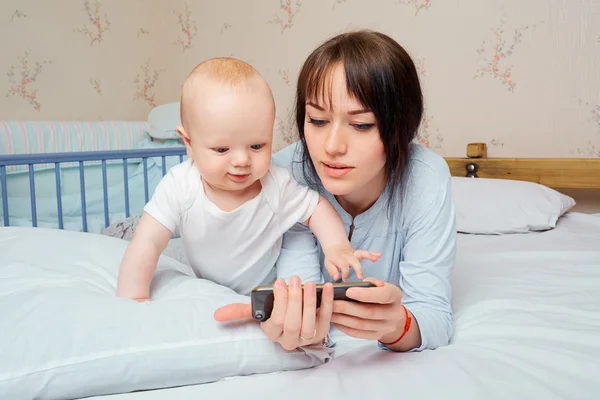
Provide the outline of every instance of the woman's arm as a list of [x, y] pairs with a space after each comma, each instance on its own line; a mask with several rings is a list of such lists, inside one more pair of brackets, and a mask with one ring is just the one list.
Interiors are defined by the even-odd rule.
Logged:
[[[451, 182], [451, 178], [447, 177], [438, 187], [435, 195], [429, 204], [423, 204], [419, 211], [412, 213], [407, 227], [401, 262], [399, 267], [401, 275], [399, 286], [403, 294], [402, 302], [413, 317], [413, 323], [419, 327], [421, 342], [414, 350], [431, 349], [448, 344], [453, 332], [453, 322], [450, 280], [454, 265], [456, 253], [456, 234], [455, 213]], [[398, 343], [396, 347], [403, 347], [403, 343]], [[382, 339], [391, 340], [391, 335]]]
[[409, 210], [405, 210], [405, 234], [400, 265], [401, 278], [397, 283], [386, 283], [378, 279], [366, 278], [376, 284], [377, 288], [352, 288], [345, 294], [359, 302], [334, 301], [332, 321], [338, 329], [353, 337], [380, 341], [380, 346], [395, 351], [417, 351], [425, 349], [432, 349], [448, 344], [453, 331], [450, 284], [450, 276], [453, 269], [456, 247], [455, 216], [450, 177], [439, 184], [427, 188], [429, 196], [420, 194]]

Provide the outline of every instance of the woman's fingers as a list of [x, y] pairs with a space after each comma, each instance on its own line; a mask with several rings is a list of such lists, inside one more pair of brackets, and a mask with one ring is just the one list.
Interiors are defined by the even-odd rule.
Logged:
[[395, 329], [395, 324], [388, 319], [373, 319], [357, 317], [352, 315], [334, 312], [331, 319], [332, 322], [337, 325], [342, 325], [346, 327], [361, 331], [366, 331], [379, 332], [383, 333]]
[[378, 287], [381, 287], [386, 285], [386, 284], [383, 280], [371, 277], [368, 277], [363, 280], [363, 281], [372, 283]]
[[306, 339], [312, 340], [316, 330], [316, 315], [317, 311], [316, 286], [313, 282], [307, 282], [304, 286], [304, 291], [303, 306], [302, 317], [301, 336]]
[[251, 304], [233, 303], [221, 307], [216, 310], [214, 314], [215, 321], [222, 322], [231, 321], [252, 318], [252, 308]]
[[389, 319], [390, 313], [396, 312], [399, 306], [395, 304], [362, 303], [342, 300], [338, 300], [333, 303], [333, 314], [343, 314], [366, 319], [379, 320], [384, 320]]
[[283, 331], [284, 341], [282, 344], [287, 343], [293, 343], [298, 340], [301, 331], [302, 323], [302, 315], [303, 301], [302, 288], [300, 278], [296, 276], [294, 276], [289, 280], [287, 306]]
[[274, 285], [274, 303], [271, 317], [266, 321], [260, 323], [265, 333], [270, 340], [276, 341], [283, 333], [286, 319], [288, 304], [288, 291], [285, 283], [282, 279], [278, 279]]
[[333, 310], [334, 298], [334, 294], [333, 285], [330, 283], [326, 283], [323, 287], [321, 295], [321, 299], [320, 306], [317, 313], [317, 318], [318, 324], [317, 329], [319, 340], [321, 340], [326, 336], [329, 331]]
[[[317, 310], [316, 284], [308, 281], [303, 288], [299, 277], [295, 276], [289, 279], [289, 286], [281, 278], [274, 283], [274, 303], [271, 315], [267, 321], [261, 322], [261, 327], [269, 339], [280, 344], [285, 350], [293, 350], [300, 346], [318, 343], [326, 336], [329, 331], [333, 309], [333, 286], [330, 282], [323, 286], [320, 306]], [[239, 319], [251, 317], [251, 306], [247, 304], [231, 304], [218, 309], [215, 313], [215, 319], [222, 321]]]
[[334, 326], [339, 330], [349, 336], [361, 339], [372, 340], [379, 340], [382, 336], [381, 332], [369, 331], [365, 331], [359, 330], [334, 323]]
[[346, 296], [359, 302], [365, 303], [388, 304], [399, 302], [402, 297], [402, 292], [397, 286], [385, 283], [379, 280], [369, 278], [364, 280], [374, 283], [378, 287], [362, 288], [349, 288], [346, 292]]

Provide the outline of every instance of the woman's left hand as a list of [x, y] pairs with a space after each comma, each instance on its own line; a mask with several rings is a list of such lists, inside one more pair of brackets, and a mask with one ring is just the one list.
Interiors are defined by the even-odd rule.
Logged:
[[379, 340], [383, 342], [391, 342], [397, 339], [402, 335], [406, 322], [406, 314], [401, 303], [402, 297], [402, 291], [398, 286], [372, 278], [364, 279], [376, 285], [376, 288], [349, 288], [346, 293], [347, 297], [357, 300], [357, 302], [335, 300], [333, 306], [333, 314], [331, 320], [339, 330], [352, 337], [371, 340]]

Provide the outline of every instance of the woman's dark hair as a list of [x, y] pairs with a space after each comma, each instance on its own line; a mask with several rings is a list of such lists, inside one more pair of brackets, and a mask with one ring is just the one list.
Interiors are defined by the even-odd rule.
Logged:
[[297, 84], [295, 118], [303, 152], [302, 167], [304, 178], [308, 185], [318, 190], [322, 188], [307, 148], [304, 132], [306, 102], [315, 100], [325, 102], [325, 81], [335, 66], [341, 64], [345, 71], [346, 83], [349, 94], [374, 114], [386, 156], [386, 171], [389, 201], [393, 198], [398, 185], [401, 185], [408, 162], [410, 144], [416, 136], [423, 115], [423, 97], [416, 68], [409, 54], [393, 39], [382, 33], [365, 30], [337, 35], [323, 43], [309, 55], [300, 71]]

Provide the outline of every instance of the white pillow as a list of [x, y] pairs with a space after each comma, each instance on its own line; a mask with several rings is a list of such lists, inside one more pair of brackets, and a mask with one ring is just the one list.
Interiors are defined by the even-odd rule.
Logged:
[[213, 312], [218, 306], [234, 302], [248, 302], [248, 298], [211, 282], [193, 277], [190, 268], [167, 257], [161, 257], [151, 292], [154, 302], [139, 303], [114, 296], [117, 272], [127, 241], [102, 235], [35, 228], [2, 228], [0, 232], [0, 367], [0, 397], [10, 399], [25, 399], [74, 398], [209, 382], [230, 376], [309, 368], [329, 361], [333, 350], [322, 347], [307, 348], [289, 352], [267, 339], [257, 323], [250, 321], [222, 325], [213, 320]]
[[453, 189], [455, 204], [457, 230], [462, 233], [485, 234], [502, 234], [523, 233], [548, 230], [556, 227], [556, 220], [575, 205], [574, 199], [546, 186], [531, 182], [514, 180], [458, 177], [453, 177]]
[[180, 102], [173, 102], [171, 103], [167, 103], [153, 108], [148, 115], [148, 123], [150, 124], [149, 135], [155, 139], [178, 139], [180, 138], [176, 130], [176, 126], [181, 125], [180, 114]]

